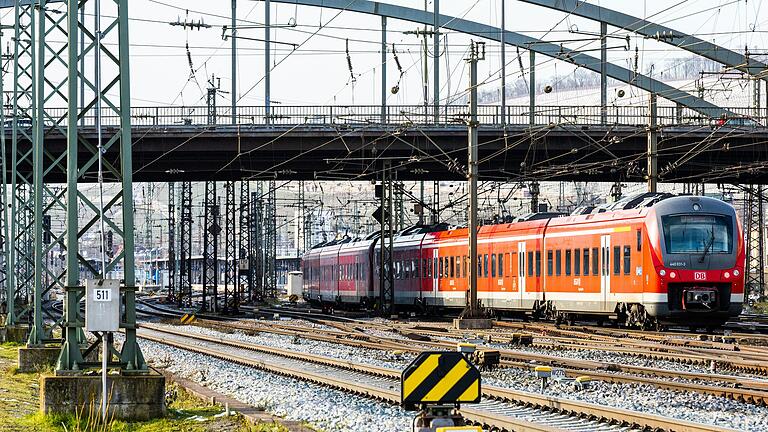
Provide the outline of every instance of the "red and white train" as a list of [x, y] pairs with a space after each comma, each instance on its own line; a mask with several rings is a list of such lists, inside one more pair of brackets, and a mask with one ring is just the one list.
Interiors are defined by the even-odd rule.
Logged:
[[[733, 206], [716, 199], [694, 196], [646, 195], [623, 200], [636, 208], [484, 226], [478, 230], [478, 297], [484, 306], [500, 313], [524, 313], [535, 318], [570, 320], [579, 316], [591, 316], [598, 320], [615, 320], [622, 324], [646, 327], [675, 323], [693, 326], [715, 326], [740, 313], [744, 297], [744, 277], [745, 255], [742, 231]], [[418, 226], [403, 231], [395, 237], [393, 250], [394, 300], [399, 307], [434, 308], [462, 308], [466, 303], [469, 266], [467, 228], [448, 229], [445, 225], [437, 227]], [[327, 307], [369, 307], [379, 300], [378, 235], [374, 234], [364, 239], [335, 241], [315, 247], [303, 256], [304, 297], [307, 301]]]

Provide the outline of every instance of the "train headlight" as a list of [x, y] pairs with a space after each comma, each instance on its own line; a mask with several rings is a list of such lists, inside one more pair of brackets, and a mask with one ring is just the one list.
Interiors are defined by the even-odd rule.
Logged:
[[659, 275], [663, 277], [666, 276], [666, 270], [662, 269], [659, 271]]
[[730, 278], [730, 273], [726, 271], [723, 276], [724, 276], [725, 280], [726, 279]]
[[672, 279], [676, 278], [676, 274], [673, 270], [671, 273], [670, 271], [670, 278], [672, 278]]
[[738, 277], [740, 274], [739, 270], [738, 269], [734, 269], [733, 272], [734, 277]]

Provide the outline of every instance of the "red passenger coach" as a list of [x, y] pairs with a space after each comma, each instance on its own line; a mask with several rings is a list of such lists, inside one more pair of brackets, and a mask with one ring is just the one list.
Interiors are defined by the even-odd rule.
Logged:
[[[569, 320], [582, 316], [591, 316], [599, 320], [614, 320], [622, 324], [649, 327], [672, 323], [701, 326], [715, 326], [740, 313], [744, 295], [744, 241], [733, 206], [712, 198], [658, 194], [643, 194], [626, 198], [603, 212], [483, 226], [478, 230], [478, 297], [485, 306], [499, 313], [523, 313], [535, 318]], [[469, 267], [467, 228], [414, 226], [398, 234], [394, 242], [392, 268], [395, 286], [395, 302], [398, 306], [418, 309], [461, 308], [466, 304]], [[321, 245], [304, 255], [305, 297], [308, 301], [339, 306], [372, 305], [379, 296], [378, 239], [373, 234], [366, 239]]]

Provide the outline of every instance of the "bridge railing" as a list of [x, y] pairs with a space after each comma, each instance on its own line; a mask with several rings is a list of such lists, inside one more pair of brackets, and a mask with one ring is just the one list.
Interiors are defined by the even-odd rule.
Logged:
[[[239, 106], [237, 110], [236, 123], [240, 125], [336, 125], [363, 126], [380, 124], [430, 126], [463, 125], [468, 117], [468, 107], [463, 105], [440, 106], [436, 113], [432, 106], [414, 105], [389, 105], [383, 111], [381, 105], [367, 105], [345, 106], [341, 105], [305, 106], [273, 105], [268, 114], [264, 106]], [[528, 105], [509, 105], [503, 114], [501, 107], [496, 105], [479, 105], [478, 110], [478, 120], [482, 126], [522, 125], [599, 125], [603, 123], [601, 106], [537, 106], [532, 114]], [[132, 125], [137, 126], [169, 126], [232, 125], [231, 107], [221, 107], [211, 110], [204, 106], [187, 107], [183, 106], [131, 107]], [[658, 111], [658, 124], [663, 125], [708, 125], [711, 119], [690, 109], [674, 106], [659, 106]], [[605, 113], [607, 125], [645, 125], [648, 121], [648, 109], [644, 106], [608, 106]], [[757, 110], [750, 108], [726, 108], [740, 116], [748, 117], [763, 125], [768, 125], [768, 107]], [[105, 108], [102, 115], [102, 124], [109, 126], [119, 126], [119, 119], [113, 111]], [[60, 125], [66, 125], [66, 108], [47, 109], [50, 118], [65, 120]], [[82, 126], [94, 126], [96, 121], [95, 111], [91, 109], [81, 121]], [[10, 123], [10, 113], [6, 113], [6, 128]], [[31, 122], [19, 122], [25, 127]]]

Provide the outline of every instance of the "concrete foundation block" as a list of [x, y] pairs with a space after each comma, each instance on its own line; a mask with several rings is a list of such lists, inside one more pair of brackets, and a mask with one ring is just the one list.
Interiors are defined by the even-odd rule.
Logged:
[[46, 369], [46, 368], [55, 366], [59, 356], [61, 348], [57, 346], [52, 346], [50, 347], [20, 347], [18, 353], [18, 362], [19, 372], [26, 373], [34, 372]]
[[[166, 414], [165, 399], [165, 376], [155, 373], [144, 375], [109, 375], [107, 380], [108, 404], [108, 416], [121, 420], [142, 421], [162, 417]], [[40, 411], [45, 414], [68, 413], [73, 413], [77, 410], [83, 410], [87, 413], [92, 405], [98, 413], [101, 401], [102, 384], [100, 375], [87, 376], [79, 375], [67, 376], [41, 376]]]
[[482, 329], [488, 329], [492, 328], [493, 320], [489, 319], [481, 318], [459, 318], [453, 320], [454, 328], [459, 330]]
[[0, 328], [0, 343], [12, 342], [21, 343], [26, 343], [28, 336], [28, 326], [4, 326]]

